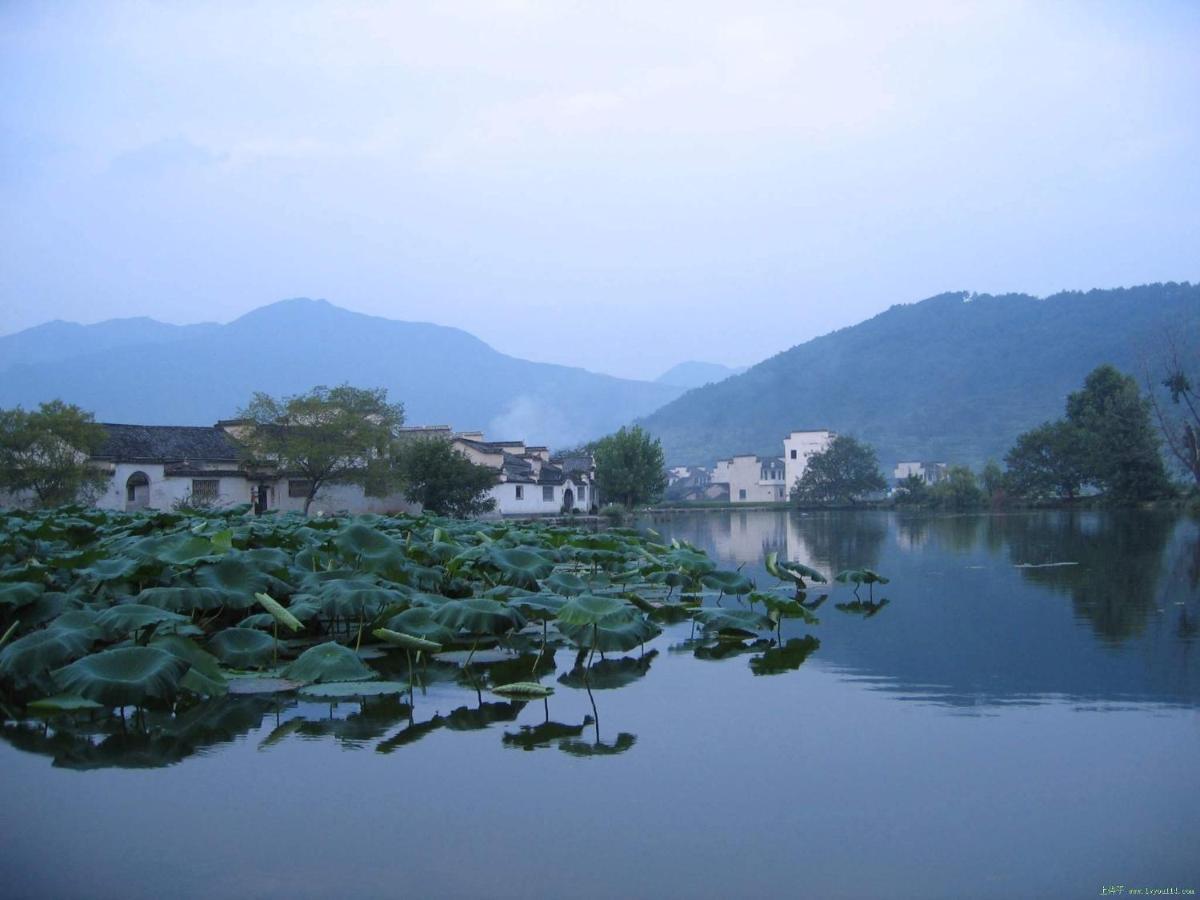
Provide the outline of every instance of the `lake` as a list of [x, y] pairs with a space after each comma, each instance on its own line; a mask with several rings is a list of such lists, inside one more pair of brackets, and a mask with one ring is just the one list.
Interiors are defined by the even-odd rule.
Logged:
[[[826, 572], [867, 565], [892, 579], [857, 598], [845, 584], [809, 590], [819, 625], [784, 620], [785, 649], [694, 641], [691, 622], [668, 626], [643, 652], [606, 660], [586, 691], [572, 672], [575, 652], [557, 651], [556, 694], [544, 702], [512, 702], [437, 679], [416, 696], [330, 704], [255, 694], [213, 701], [167, 736], [115, 735], [92, 741], [8, 721], [0, 742], [4, 805], [0, 885], [12, 897], [921, 897], [1098, 897], [1105, 886], [1200, 890], [1200, 639], [1200, 526], [1195, 520], [1151, 513], [1048, 512], [945, 517], [873, 513], [802, 514], [779, 511], [710, 511], [646, 516], [639, 524], [688, 541], [766, 586], [774, 583], [762, 564], [768, 551]], [[484, 653], [483, 665], [526, 665]]]

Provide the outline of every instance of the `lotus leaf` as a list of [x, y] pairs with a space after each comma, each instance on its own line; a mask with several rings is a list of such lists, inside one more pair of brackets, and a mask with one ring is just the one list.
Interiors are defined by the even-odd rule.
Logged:
[[584, 593], [587, 589], [587, 583], [577, 575], [562, 571], [554, 573], [544, 580], [545, 586], [555, 592], [567, 596], [576, 596]]
[[61, 694], [55, 696], [33, 701], [27, 704], [28, 708], [41, 712], [73, 712], [87, 710], [104, 709], [103, 705], [92, 700], [71, 694]]
[[352, 650], [334, 642], [327, 642], [309, 649], [283, 670], [283, 678], [304, 683], [371, 680], [377, 677], [376, 673], [365, 665]]
[[303, 627], [302, 623], [291, 613], [270, 596], [264, 593], [256, 593], [255, 598], [262, 607], [280, 623], [294, 631], [300, 631]]
[[20, 608], [37, 600], [43, 593], [45, 589], [44, 585], [30, 582], [14, 582], [12, 583], [0, 583], [0, 606], [5, 606], [15, 609]]
[[525, 618], [516, 610], [494, 600], [483, 598], [469, 598], [469, 599], [449, 601], [433, 611], [433, 619], [456, 633], [465, 633], [469, 635], [500, 635], [524, 627]]
[[83, 655], [89, 651], [97, 636], [95, 631], [87, 629], [61, 629], [49, 627], [24, 636], [11, 642], [0, 651], [0, 675], [19, 688], [44, 683], [47, 672]]
[[766, 616], [750, 610], [740, 609], [728, 609], [713, 607], [706, 607], [695, 610], [693, 617], [709, 632], [722, 632], [752, 636], [763, 630], [771, 628], [771, 623]]
[[754, 588], [750, 580], [738, 572], [722, 571], [712, 571], [701, 576], [701, 582], [707, 587], [726, 593], [736, 595], [747, 594]]
[[236, 668], [248, 668], [262, 666], [271, 661], [278, 652], [277, 642], [269, 633], [250, 628], [232, 627], [215, 633], [208, 641], [208, 646], [220, 661]]
[[299, 690], [299, 695], [306, 699], [334, 700], [398, 694], [407, 692], [410, 686], [406, 683], [395, 681], [353, 681], [349, 682], [332, 682], [306, 685]]
[[395, 645], [407, 650], [422, 651], [433, 653], [439, 652], [442, 648], [442, 644], [384, 628], [377, 628], [372, 633], [375, 637], [387, 643]]
[[432, 610], [421, 607], [414, 607], [388, 619], [386, 627], [391, 630], [410, 635], [441, 644], [449, 643], [454, 640], [454, 633], [434, 619]]
[[152, 626], [168, 631], [177, 631], [182, 627], [191, 626], [190, 620], [186, 617], [157, 607], [134, 603], [129, 603], [111, 607], [98, 614], [94, 623], [110, 640], [128, 636]]
[[533, 682], [514, 682], [492, 687], [492, 692], [504, 697], [523, 698], [541, 698], [551, 696], [554, 692], [553, 688]]
[[84, 697], [109, 706], [139, 705], [152, 698], [168, 699], [174, 696], [179, 684], [189, 667], [188, 663], [169, 653], [155, 647], [122, 647], [90, 655], [55, 671], [53, 675], [55, 682], [62, 691]]
[[136, 603], [177, 612], [197, 610], [205, 611], [214, 610], [227, 605], [238, 606], [238, 600], [223, 591], [212, 588], [205, 588], [188, 585], [165, 587], [153, 587], [142, 590], [136, 597]]

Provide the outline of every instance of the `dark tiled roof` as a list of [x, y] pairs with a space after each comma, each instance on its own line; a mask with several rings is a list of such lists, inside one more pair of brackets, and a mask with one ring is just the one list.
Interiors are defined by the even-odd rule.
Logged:
[[533, 472], [533, 467], [530, 462], [512, 454], [504, 453], [502, 466], [501, 470], [508, 482], [536, 484]]
[[216, 427], [127, 425], [104, 423], [102, 427], [106, 430], [106, 441], [94, 455], [96, 459], [118, 461], [176, 461], [185, 459], [235, 462], [238, 458], [237, 444], [221, 429]]
[[588, 456], [570, 456], [554, 459], [553, 462], [562, 467], [563, 471], [568, 474], [573, 474], [578, 472], [587, 473], [595, 466], [592, 457]]
[[547, 465], [543, 465], [537, 479], [537, 483], [543, 485], [556, 485], [564, 483], [565, 480], [563, 470], [555, 466]]

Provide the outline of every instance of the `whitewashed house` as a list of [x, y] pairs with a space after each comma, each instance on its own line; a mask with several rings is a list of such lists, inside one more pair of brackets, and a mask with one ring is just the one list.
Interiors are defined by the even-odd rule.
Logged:
[[826, 430], [790, 432], [783, 440], [784, 455], [780, 457], [762, 457], [748, 454], [720, 460], [715, 464], [708, 481], [714, 485], [728, 486], [728, 500], [732, 503], [754, 503], [786, 501], [797, 480], [805, 473], [811, 455], [826, 451], [836, 436], [836, 432]]
[[792, 431], [784, 439], [784, 456], [786, 493], [789, 493], [807, 469], [808, 461], [814, 454], [826, 451], [838, 434], [829, 430], [814, 430], [812, 431]]
[[[182, 504], [217, 507], [249, 504], [259, 511], [302, 511], [310, 484], [300, 476], [272, 469], [249, 469], [241, 463], [234, 436], [242, 422], [230, 419], [213, 426], [151, 426], [102, 423], [108, 438], [91, 460], [113, 476], [108, 488], [96, 498], [96, 506], [109, 509], [132, 510], [148, 509], [167, 510]], [[320, 488], [310, 507], [310, 513], [384, 513], [416, 510], [399, 494], [382, 497], [367, 497], [361, 486], [352, 484], [329, 484]]]
[[893, 470], [894, 481], [898, 485], [912, 475], [919, 477], [923, 482], [929, 485], [935, 484], [946, 478], [948, 471], [948, 463], [938, 462], [907, 461], [898, 463]]
[[552, 460], [548, 448], [541, 446], [528, 446], [518, 441], [485, 441], [479, 431], [455, 435], [452, 442], [455, 449], [476, 464], [495, 469], [498, 483], [488, 492], [496, 502], [496, 511], [502, 515], [548, 515], [574, 511], [586, 512], [599, 506], [599, 498], [596, 491], [594, 462], [590, 456], [578, 456]]
[[728, 485], [728, 500], [734, 503], [748, 503], [779, 502], [787, 499], [785, 480], [785, 467], [783, 458], [763, 457], [752, 455], [740, 455], [719, 462], [714, 469], [713, 481]]

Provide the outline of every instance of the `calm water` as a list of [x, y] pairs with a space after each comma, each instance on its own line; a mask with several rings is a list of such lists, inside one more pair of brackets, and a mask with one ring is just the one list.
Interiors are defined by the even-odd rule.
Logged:
[[[174, 726], [170, 736], [95, 739], [6, 724], [0, 748], [3, 794], [0, 893], [6, 896], [171, 897], [1092, 897], [1106, 885], [1200, 889], [1200, 639], [1200, 529], [1194, 521], [1153, 515], [1045, 514], [940, 518], [866, 514], [810, 515], [752, 511], [699, 513], [645, 521], [662, 533], [687, 539], [767, 585], [761, 559], [771, 549], [827, 572], [864, 564], [891, 576], [874, 616], [836, 609], [855, 598], [840, 585], [818, 609], [819, 626], [784, 625], [793, 653], [721, 655], [689, 642], [690, 625], [671, 626], [639, 657], [607, 663], [593, 703], [571, 676], [574, 652], [558, 652], [559, 690], [547, 703], [509, 704], [446, 681], [433, 683], [412, 709], [395, 698], [331, 706], [260, 697], [230, 698]], [[817, 635], [821, 645], [805, 659], [805, 633]]]

